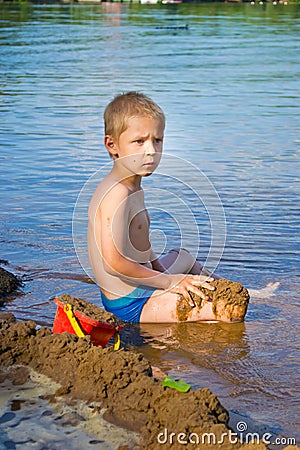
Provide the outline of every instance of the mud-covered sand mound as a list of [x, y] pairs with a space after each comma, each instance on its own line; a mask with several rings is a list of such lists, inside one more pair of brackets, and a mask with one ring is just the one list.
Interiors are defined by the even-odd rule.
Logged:
[[6, 297], [16, 291], [21, 287], [22, 283], [20, 279], [10, 272], [0, 267], [0, 303], [1, 305], [1, 300], [5, 299]]
[[101, 308], [100, 308], [93, 304], [82, 299], [71, 296], [67, 294], [63, 294], [55, 299], [57, 301], [63, 304], [70, 304], [73, 308], [74, 311], [77, 311], [95, 321], [108, 323], [113, 326], [119, 326], [124, 323], [113, 314]]
[[[216, 288], [212, 291], [202, 287], [200, 289], [209, 297], [212, 302], [212, 309], [217, 321], [218, 320], [225, 320], [229, 322], [232, 321], [242, 321], [247, 311], [250, 296], [246, 288], [241, 283], [232, 281], [225, 279], [218, 279], [209, 283]], [[192, 306], [182, 297], [177, 306], [177, 313], [179, 321], [186, 321], [189, 313], [192, 309]], [[197, 307], [201, 308], [203, 305], [203, 299], [191, 292], [189, 292]]]
[[[28, 366], [60, 383], [62, 387], [57, 391], [57, 395], [68, 395], [88, 401], [100, 401], [106, 409], [105, 418], [128, 429], [140, 432], [142, 437], [141, 448], [155, 449], [163, 447], [158, 440], [165, 441], [166, 434], [169, 443], [170, 433], [174, 433], [172, 449], [183, 448], [177, 441], [180, 432], [187, 436], [193, 432], [194, 439], [204, 433], [211, 433], [220, 438], [223, 432], [225, 443], [222, 448], [230, 450], [238, 448], [241, 444], [232, 444], [226, 436], [228, 429], [228, 413], [222, 406], [215, 395], [207, 389], [192, 390], [184, 394], [166, 387], [162, 387], [161, 382], [153, 377], [150, 363], [140, 354], [127, 350], [114, 351], [111, 347], [103, 349], [92, 345], [89, 337], [80, 338], [66, 333], [53, 335], [48, 327], [37, 330], [34, 321], [14, 322], [12, 316], [6, 316], [2, 321], [0, 315], [0, 366], [7, 367], [15, 364]], [[197, 445], [198, 449], [216, 448], [215, 444], [209, 445], [206, 441], [205, 445]], [[185, 448], [195, 448], [195, 444], [187, 444]]]

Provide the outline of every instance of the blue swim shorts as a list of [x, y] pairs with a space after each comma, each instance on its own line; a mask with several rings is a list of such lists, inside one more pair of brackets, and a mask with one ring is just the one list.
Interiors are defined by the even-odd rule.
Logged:
[[127, 322], [132, 322], [136, 323], [140, 322], [140, 318], [143, 307], [152, 294], [156, 289], [143, 286], [139, 286], [127, 295], [123, 297], [111, 300], [106, 297], [101, 290], [101, 297], [102, 303], [106, 311], [110, 312], [114, 314], [121, 320]]

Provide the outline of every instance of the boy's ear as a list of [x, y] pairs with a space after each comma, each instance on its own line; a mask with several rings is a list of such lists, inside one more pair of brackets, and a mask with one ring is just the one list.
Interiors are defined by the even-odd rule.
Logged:
[[116, 158], [118, 157], [118, 149], [115, 143], [115, 142], [114, 138], [110, 135], [105, 135], [104, 139], [104, 143], [107, 150], [110, 154]]

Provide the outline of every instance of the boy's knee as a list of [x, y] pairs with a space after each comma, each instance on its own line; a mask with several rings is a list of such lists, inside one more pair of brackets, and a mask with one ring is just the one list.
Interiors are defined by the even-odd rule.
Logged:
[[189, 251], [189, 250], [186, 249], [182, 247], [178, 247], [180, 248], [175, 248], [170, 250], [170, 252], [174, 252], [178, 253], [178, 254], [182, 252], [182, 251], [187, 253], [187, 254], [191, 255]]
[[175, 270], [174, 268], [174, 273], [190, 273], [195, 263], [195, 259], [192, 255], [187, 249], [181, 248], [176, 248], [169, 251], [173, 252], [177, 255], [175, 260], [173, 264], [176, 268]]
[[179, 256], [176, 258], [180, 258], [181, 261], [185, 262], [191, 269], [195, 262], [195, 259], [190, 252], [190, 251], [184, 248], [180, 247], [181, 248], [176, 248], [171, 250], [171, 252], [174, 252]]

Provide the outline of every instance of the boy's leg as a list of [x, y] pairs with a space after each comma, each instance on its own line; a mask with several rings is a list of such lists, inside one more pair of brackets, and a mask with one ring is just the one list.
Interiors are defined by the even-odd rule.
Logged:
[[[155, 291], [145, 304], [140, 317], [140, 323], [174, 323], [179, 322], [177, 314], [177, 303], [180, 296], [176, 294], [166, 291]], [[215, 317], [212, 311], [212, 302], [205, 302], [202, 308], [196, 307], [191, 310], [186, 321], [216, 321]]]
[[[179, 322], [177, 314], [177, 303], [180, 299], [180, 295], [165, 291], [156, 290], [151, 296], [145, 304], [142, 310], [140, 321], [142, 323], [174, 323]], [[202, 267], [195, 259], [188, 250], [181, 248], [172, 250], [167, 254], [159, 258], [160, 261], [167, 270], [172, 274], [183, 273], [190, 273], [195, 275], [199, 274], [211, 276], [211, 274]], [[193, 308], [188, 315], [187, 321], [217, 321], [212, 311], [212, 302], [204, 302], [204, 304], [201, 308], [197, 307]], [[218, 278], [214, 274], [213, 278]]]
[[[191, 254], [189, 251], [183, 248], [179, 248], [172, 250], [167, 254], [159, 258], [159, 260], [164, 267], [171, 273], [173, 274], [188, 273], [196, 275], [202, 274], [203, 275], [211, 276], [211, 274], [200, 265]], [[213, 275], [214, 278], [218, 278], [217, 276]]]

